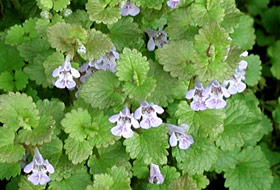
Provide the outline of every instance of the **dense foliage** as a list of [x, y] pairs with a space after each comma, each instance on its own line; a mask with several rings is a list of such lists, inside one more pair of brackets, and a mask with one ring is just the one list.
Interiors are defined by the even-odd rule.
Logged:
[[8, 190], [46, 189], [55, 190], [127, 190], [131, 189], [136, 190], [191, 190], [227, 188], [231, 190], [275, 190], [280, 188], [280, 155], [279, 151], [280, 99], [278, 100], [280, 72], [280, 5], [273, 1], [263, 0], [168, 0], [0, 0], [0, 175], [1, 185]]

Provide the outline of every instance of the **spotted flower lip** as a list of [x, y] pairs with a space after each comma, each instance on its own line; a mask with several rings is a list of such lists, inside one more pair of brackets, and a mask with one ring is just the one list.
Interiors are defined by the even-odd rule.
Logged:
[[125, 138], [129, 138], [133, 136], [134, 134], [134, 133], [131, 128], [133, 126], [134, 128], [138, 128], [140, 127], [138, 121], [135, 119], [133, 114], [131, 114], [127, 106], [125, 106], [125, 108], [118, 114], [116, 114], [110, 117], [109, 120], [112, 123], [117, 123], [117, 125], [111, 129], [111, 133], [116, 136], [122, 136]]
[[196, 82], [195, 88], [188, 91], [185, 96], [186, 99], [193, 99], [193, 100], [190, 104], [191, 109], [195, 111], [202, 111], [207, 109], [205, 102], [206, 100], [209, 96], [209, 89], [206, 89], [204, 88], [202, 83], [198, 82]]
[[166, 124], [167, 129], [168, 127], [168, 132], [170, 136], [169, 142], [171, 147], [176, 147], [179, 141], [179, 148], [183, 150], [185, 150], [189, 148], [194, 142], [193, 136], [186, 134], [186, 132], [189, 128], [189, 126], [185, 124], [182, 124], [179, 126], [174, 125], [170, 124]]
[[161, 107], [153, 103], [149, 103], [145, 101], [143, 102], [141, 102], [140, 106], [135, 112], [135, 119], [139, 120], [142, 116], [142, 119], [140, 123], [140, 127], [144, 129], [148, 129], [152, 127], [157, 127], [161, 125], [162, 123], [162, 119], [157, 116], [157, 114], [162, 114], [164, 111], [165, 110]]
[[68, 55], [67, 55], [63, 64], [54, 70], [52, 74], [53, 77], [58, 77], [57, 81], [53, 84], [58, 88], [64, 89], [65, 88], [72, 89], [76, 86], [76, 82], [72, 79], [75, 78], [79, 78], [80, 76], [80, 75], [79, 71], [74, 68], [71, 67], [71, 65], [70, 61], [71, 57]]
[[32, 173], [28, 178], [29, 181], [34, 185], [43, 185], [47, 184], [50, 180], [49, 176], [46, 174], [49, 173], [51, 174], [55, 172], [54, 167], [47, 161], [49, 160], [44, 160], [37, 147], [36, 149], [35, 147], [34, 152], [33, 161], [25, 166], [24, 171], [25, 173], [29, 173], [32, 172]]
[[161, 28], [157, 31], [149, 29], [146, 30], [147, 35], [148, 33], [149, 40], [147, 46], [148, 50], [150, 51], [154, 51], [156, 47], [160, 48], [164, 47], [162, 46], [168, 43], [167, 37], [167, 33], [163, 30]]
[[164, 177], [162, 174], [158, 165], [151, 163], [150, 168], [150, 174], [149, 181], [151, 184], [155, 184], [159, 185], [163, 183], [165, 178]]
[[167, 3], [168, 6], [173, 9], [177, 7], [180, 2], [180, 0], [169, 0]]
[[123, 4], [120, 9], [122, 17], [123, 16], [135, 16], [139, 14], [140, 12], [140, 8], [135, 5], [135, 3], [128, 1], [124, 3]]

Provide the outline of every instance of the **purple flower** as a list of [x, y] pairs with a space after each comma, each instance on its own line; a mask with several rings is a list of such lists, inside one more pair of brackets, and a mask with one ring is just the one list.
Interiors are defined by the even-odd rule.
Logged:
[[185, 124], [182, 124], [179, 126], [174, 125], [170, 124], [166, 124], [166, 126], [168, 129], [170, 137], [169, 142], [171, 147], [176, 147], [179, 141], [179, 148], [184, 150], [189, 148], [194, 142], [194, 140], [192, 136], [185, 133], [189, 128], [189, 126]]
[[155, 50], [155, 47], [162, 48], [164, 44], [167, 44], [168, 42], [167, 37], [167, 33], [161, 29], [158, 30], [160, 31], [150, 30], [152, 29], [147, 29], [146, 32], [148, 34], [149, 40], [147, 46], [148, 50], [151, 51]]
[[220, 85], [220, 83], [216, 80], [212, 82], [208, 88], [209, 93], [209, 97], [206, 101], [205, 103], [207, 108], [212, 109], [221, 109], [225, 107], [227, 103], [226, 102], [223, 98], [224, 97], [228, 98], [229, 96], [230, 98], [230, 94], [228, 91], [224, 86], [225, 85]]
[[127, 15], [135, 16], [139, 14], [140, 12], [140, 8], [139, 8], [132, 2], [128, 2], [130, 1], [126, 2], [122, 5], [120, 9], [122, 17], [123, 16], [129, 16]]
[[37, 148], [35, 148], [34, 151], [33, 161], [27, 165], [25, 166], [24, 171], [25, 173], [29, 173], [32, 172], [32, 173], [28, 178], [29, 181], [34, 185], [43, 185], [47, 184], [50, 180], [49, 176], [46, 174], [49, 173], [51, 174], [54, 173], [54, 169], [52, 165], [47, 161], [49, 160], [44, 160], [42, 156]]
[[119, 55], [119, 53], [117, 52], [115, 47], [111, 49], [107, 54], [96, 61], [91, 63], [91, 65], [95, 67], [98, 71], [99, 70], [101, 69], [106, 71], [107, 70], [112, 71], [110, 72], [114, 73], [116, 72], [116, 68], [115, 70], [117, 64], [116, 61], [117, 60], [120, 58]]
[[151, 163], [150, 168], [150, 174], [149, 181], [151, 184], [155, 184], [159, 185], [163, 183], [164, 181], [164, 177], [161, 172], [158, 165]]
[[71, 57], [67, 55], [65, 60], [62, 66], [60, 66], [53, 71], [52, 76], [54, 77], [58, 77], [58, 79], [54, 84], [57, 88], [61, 88], [61, 89], [65, 88], [72, 89], [76, 86], [76, 82], [73, 80], [73, 76], [75, 78], [79, 78], [80, 76], [80, 75], [79, 71], [74, 68], [71, 67], [70, 58]]
[[209, 92], [205, 89], [204, 88], [202, 83], [198, 82], [196, 82], [195, 88], [188, 91], [185, 96], [186, 99], [193, 99], [193, 100], [190, 105], [191, 109], [195, 111], [206, 110], [207, 108], [205, 102], [206, 100], [209, 96]]
[[109, 118], [109, 121], [112, 123], [117, 123], [117, 125], [111, 129], [111, 133], [116, 136], [122, 136], [125, 138], [129, 138], [133, 136], [134, 134], [134, 133], [131, 128], [132, 125], [135, 128], [139, 128], [139, 124], [138, 122], [130, 112], [127, 106], [118, 114], [114, 115]]
[[180, 2], [180, 0], [169, 0], [167, 3], [168, 6], [173, 9], [177, 7]]
[[80, 67], [79, 71], [82, 73], [86, 72], [85, 73], [85, 74], [80, 77], [80, 81], [83, 83], [85, 83], [87, 78], [91, 76], [94, 71], [95, 73], [96, 69], [93, 67], [89, 66], [89, 62], [84, 64]]
[[162, 123], [162, 119], [157, 116], [157, 114], [162, 114], [164, 111], [165, 110], [161, 107], [152, 103], [148, 103], [145, 101], [143, 102], [142, 102], [140, 106], [135, 112], [135, 117], [138, 121], [142, 116], [142, 120], [140, 123], [140, 127], [144, 129], [148, 129], [152, 127], [157, 127], [161, 125]]

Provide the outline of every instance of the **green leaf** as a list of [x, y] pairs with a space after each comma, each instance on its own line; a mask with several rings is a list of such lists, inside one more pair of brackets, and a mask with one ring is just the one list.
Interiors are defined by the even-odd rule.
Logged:
[[280, 98], [278, 98], [278, 104], [274, 111], [272, 113], [274, 122], [275, 122], [278, 128], [280, 127]]
[[263, 120], [262, 114], [257, 104], [256, 100], [250, 100], [247, 95], [243, 95], [237, 96], [236, 94], [235, 99], [229, 99], [227, 102], [228, 104], [225, 109], [226, 114], [226, 118], [224, 121], [224, 130], [218, 137], [216, 141], [217, 146], [218, 146], [223, 150], [232, 150], [240, 148], [247, 142], [251, 140], [256, 135], [259, 133], [262, 126], [262, 118]]
[[45, 10], [43, 9], [50, 10], [53, 6], [53, 1], [51, 0], [36, 0], [37, 2], [37, 4], [39, 8]]
[[[65, 117], [61, 122], [62, 126], [64, 127], [64, 131], [69, 134], [69, 136], [77, 141], [84, 141], [91, 133], [93, 129], [92, 126], [90, 113], [89, 115], [88, 111], [87, 111], [80, 108], [76, 110], [72, 110], [71, 113], [67, 113], [65, 116]], [[92, 138], [95, 135], [91, 135]]]
[[61, 180], [62, 181], [51, 181], [49, 184], [49, 186], [50, 190], [85, 190], [88, 185], [92, 183], [91, 178], [91, 177], [86, 170], [87, 169], [81, 169], [69, 177], [69, 178]]
[[187, 80], [193, 77], [194, 69], [193, 65], [189, 63], [193, 54], [193, 43], [185, 40], [180, 40], [182, 41], [172, 41], [168, 44], [163, 47], [164, 48], [158, 49], [156, 51], [156, 58], [161, 65], [163, 65], [164, 72], [165, 71], [170, 73], [172, 77], [177, 77], [181, 80]]
[[6, 45], [1, 42], [0, 43], [0, 50], [1, 48], [0, 55], [0, 73], [7, 71], [17, 70], [21, 69], [24, 65], [24, 63], [22, 57], [20, 57], [19, 52], [14, 48], [10, 46]]
[[154, 1], [146, 0], [133, 0], [136, 4], [137, 5], [142, 7], [140, 8], [148, 8], [153, 9], [160, 10], [162, 6], [162, 2], [163, 4], [164, 0], [152, 0]]
[[122, 17], [117, 23], [108, 26], [110, 31], [109, 36], [116, 47], [120, 50], [125, 47], [130, 47], [132, 43], [142, 37], [142, 32], [139, 28], [137, 23], [133, 22], [133, 18], [131, 17]]
[[92, 107], [101, 109], [108, 108], [112, 106], [116, 106], [124, 104], [123, 103], [125, 98], [123, 94], [118, 92], [118, 89], [120, 85], [120, 83], [116, 76], [112, 73], [100, 70], [100, 71], [94, 73], [91, 77], [87, 79], [87, 81], [83, 86], [82, 84], [82, 89], [79, 93], [80, 97], [84, 99], [86, 103], [90, 103]]
[[228, 39], [228, 33], [222, 28], [217, 24], [213, 23], [203, 27], [199, 30], [199, 34], [195, 36], [194, 49], [195, 49], [192, 62], [193, 60], [196, 68], [195, 73], [198, 77], [197, 79], [202, 82], [208, 82], [214, 80], [222, 81], [229, 78], [233, 74], [234, 70], [233, 71], [232, 66], [225, 62], [225, 58], [228, 53], [228, 49], [230, 45], [230, 41]]
[[232, 40], [232, 44], [237, 45], [242, 49], [247, 50], [248, 50], [252, 49], [255, 42], [256, 37], [254, 33], [255, 31], [253, 26], [254, 22], [253, 18], [247, 15], [245, 15], [240, 18], [239, 25], [230, 36], [231, 36]]
[[186, 101], [182, 101], [178, 106], [178, 110], [176, 111], [175, 115], [178, 119], [178, 123], [182, 124], [183, 123], [187, 123], [190, 127], [188, 133], [192, 134], [196, 136], [208, 137], [212, 140], [215, 140], [219, 134], [223, 132], [224, 128], [223, 126], [224, 124], [223, 120], [227, 117], [223, 110], [207, 109], [209, 110], [201, 111], [197, 112], [192, 110], [189, 105]]
[[18, 161], [22, 159], [22, 157], [25, 153], [25, 149], [20, 145], [14, 143], [15, 134], [12, 130], [7, 128], [1, 127], [0, 130], [0, 162], [13, 163]]
[[151, 66], [150, 74], [156, 81], [156, 87], [155, 89], [148, 98], [147, 100], [150, 102], [154, 102], [154, 103], [165, 107], [170, 103], [172, 103], [179, 93], [179, 97], [182, 98], [184, 97], [187, 90], [188, 90], [188, 85], [187, 87], [186, 82], [180, 82], [177, 78], [171, 77], [168, 73], [164, 71], [160, 65], [152, 61]]
[[280, 23], [280, 18], [279, 20], [280, 12], [280, 7], [278, 6], [271, 6], [270, 8], [263, 11], [261, 15], [261, 23], [263, 27], [266, 31], [267, 32], [274, 35], [277, 34], [278, 34]]
[[64, 9], [69, 5], [70, 5], [71, 0], [70, 2], [70, 0], [37, 0], [37, 5], [38, 5], [40, 9], [47, 10], [49, 10], [53, 8], [56, 12], [62, 11]]
[[88, 38], [85, 45], [86, 49], [86, 54], [83, 54], [81, 55], [84, 59], [89, 61], [96, 60], [103, 56], [113, 48], [113, 45], [111, 41], [106, 35], [101, 32], [94, 29], [90, 29], [92, 30], [89, 32]]
[[149, 62], [148, 62], [146, 57], [143, 57], [141, 53], [136, 50], [131, 50], [127, 48], [125, 48], [120, 56], [120, 59], [118, 60], [118, 64], [116, 68], [117, 72], [116, 74], [121, 81], [132, 82], [136, 84], [138, 86], [142, 84], [147, 79], [147, 75], [149, 70]]
[[96, 129], [96, 135], [92, 138], [88, 138], [88, 141], [90, 141], [91, 145], [97, 147], [95, 148], [99, 148], [104, 147], [105, 148], [115, 143], [115, 141], [119, 139], [119, 137], [117, 137], [111, 134], [111, 128], [115, 125], [111, 123], [110, 123], [108, 119], [109, 117], [101, 113], [96, 114], [96, 111], [94, 115], [93, 113], [92, 121], [93, 119], [93, 124], [97, 126]]
[[40, 118], [38, 126], [34, 127], [32, 130], [28, 129], [23, 129], [19, 131], [17, 139], [20, 143], [23, 143], [27, 145], [33, 145], [33, 146], [37, 145], [41, 145], [46, 142], [50, 142], [51, 141], [51, 137], [54, 131], [54, 126], [55, 122], [51, 116], [48, 116], [42, 115]]
[[133, 169], [132, 167], [133, 176], [135, 176], [140, 179], [147, 179], [147, 178], [149, 175], [149, 169], [147, 164], [145, 164], [143, 160], [139, 160], [137, 159], [133, 161]]
[[14, 84], [13, 82], [14, 78], [12, 74], [10, 72], [6, 71], [7, 72], [2, 72], [0, 75], [0, 89], [2, 89], [6, 92], [13, 91], [14, 89]]
[[94, 178], [94, 185], [90, 186], [87, 186], [86, 190], [107, 190], [111, 189], [114, 183], [113, 178], [108, 174], [98, 174], [100, 175], [95, 175]]
[[276, 41], [273, 45], [268, 48], [268, 55], [271, 59], [272, 63], [271, 71], [273, 76], [278, 79], [280, 79], [280, 57], [278, 53], [280, 50], [280, 41]]
[[22, 176], [21, 175], [20, 180], [18, 184], [18, 190], [41, 190], [45, 189], [45, 184], [44, 186], [40, 185], [34, 186], [36, 185], [34, 185], [29, 181], [28, 180], [26, 176]]
[[215, 170], [215, 172], [219, 173], [224, 172], [230, 169], [234, 169], [236, 166], [237, 160], [236, 155], [240, 154], [239, 153], [239, 150], [229, 151], [225, 151], [219, 150], [218, 159], [214, 165], [213, 167]]
[[148, 165], [151, 163], [162, 164], [166, 164], [167, 162], [167, 157], [168, 153], [166, 149], [167, 148], [169, 147], [168, 141], [167, 130], [165, 127], [161, 126], [160, 127], [154, 128], [147, 130], [140, 129], [141, 135], [136, 134], [131, 138], [129, 138], [124, 141], [124, 145], [126, 146], [126, 150], [130, 155], [131, 158], [134, 159], [136, 158], [142, 160]]
[[246, 70], [246, 81], [245, 79], [246, 84], [250, 86], [254, 86], [258, 84], [258, 83], [261, 78], [261, 71], [262, 69], [260, 57], [257, 55], [251, 55], [245, 58], [245, 59], [248, 63], [248, 68]]
[[202, 137], [194, 137], [194, 144], [190, 146], [190, 148], [186, 150], [182, 150], [177, 147], [172, 149], [172, 155], [174, 155], [178, 163], [178, 168], [182, 170], [184, 174], [187, 173], [191, 175], [198, 174], [203, 174], [204, 171], [209, 171], [218, 158], [218, 151], [217, 147], [206, 138]]
[[255, 16], [259, 14], [263, 13], [264, 10], [267, 9], [268, 5], [270, 1], [268, 0], [249, 0], [248, 5], [248, 10], [250, 15]]
[[243, 150], [241, 153], [237, 155], [238, 161], [235, 169], [230, 169], [226, 171], [224, 176], [226, 179], [225, 183], [225, 187], [229, 187], [232, 190], [249, 190], [270, 189], [273, 179], [272, 174], [269, 168], [269, 165], [261, 149], [257, 146], [258, 147], [249, 147]]
[[36, 108], [36, 104], [32, 102], [32, 98], [27, 96], [26, 94], [14, 93], [10, 93], [8, 94], [4, 94], [0, 96], [0, 122], [2, 123], [9, 128], [17, 132], [18, 128], [22, 127], [26, 129], [32, 129], [30, 128], [35, 127], [38, 125], [39, 117], [39, 112]]
[[[45, 69], [43, 65], [43, 62], [52, 54], [50, 53], [45, 53], [43, 54], [39, 54], [34, 58], [33, 62], [28, 64], [24, 69], [24, 71], [28, 76], [30, 79], [31, 80], [35, 81], [37, 85], [42, 85], [45, 89], [46, 87], [50, 87], [53, 85], [49, 82], [48, 81], [48, 77], [50, 82], [50, 76], [47, 76], [45, 73]], [[53, 68], [52, 66], [51, 68]]]
[[125, 151], [125, 149], [120, 142], [118, 142], [106, 148], [102, 148], [98, 149], [98, 155], [92, 155], [88, 162], [88, 166], [90, 167], [90, 173], [93, 174], [99, 174], [104, 173], [109, 169], [115, 165], [115, 166], [119, 167], [123, 166], [124, 167], [129, 171], [131, 169], [131, 165], [129, 162], [130, 157], [129, 156]]
[[168, 186], [168, 190], [180, 189], [181, 190], [195, 190], [199, 189], [197, 187], [196, 181], [191, 178], [190, 176], [186, 175], [185, 175], [173, 181], [173, 183], [172, 183]]
[[0, 163], [0, 178], [1, 180], [5, 179], [8, 180], [12, 177], [14, 177], [20, 174], [21, 172], [21, 168], [19, 163]]
[[164, 181], [163, 183], [159, 185], [155, 184], [150, 184], [149, 182], [148, 186], [150, 190], [168, 190], [168, 185], [170, 184], [176, 179], [180, 177], [180, 173], [176, 171], [176, 168], [175, 167], [165, 166], [161, 169], [162, 174], [164, 177]]
[[269, 148], [267, 144], [263, 143], [260, 144], [263, 154], [264, 152], [264, 154], [266, 158], [269, 162], [272, 167], [279, 163], [280, 163], [280, 153], [276, 151], [274, 152]]
[[54, 25], [47, 28], [47, 34], [48, 42], [50, 43], [51, 47], [56, 49], [58, 51], [62, 52], [66, 52], [69, 54], [74, 55], [75, 50], [78, 48], [80, 43], [85, 43], [87, 38], [87, 32], [79, 25], [70, 24], [62, 22], [59, 22], [55, 24]]
[[191, 177], [196, 181], [198, 188], [199, 189], [204, 189], [208, 186], [210, 182], [205, 175], [195, 175]]
[[27, 41], [28, 39], [29, 38], [24, 36], [25, 32], [22, 26], [18, 25], [16, 25], [12, 26], [7, 32], [7, 35], [5, 39], [5, 43], [10, 45], [12, 46], [16, 46], [23, 42]]
[[64, 18], [64, 19], [67, 23], [74, 24], [79, 24], [83, 26], [83, 28], [87, 29], [91, 29], [90, 28], [93, 22], [89, 20], [89, 16], [85, 10], [76, 10], [78, 11], [74, 12], [69, 16]]
[[92, 148], [93, 148], [88, 141], [84, 140], [85, 141], [79, 141], [74, 138], [68, 137], [65, 141], [65, 143], [64, 147], [68, 156], [69, 160], [71, 160], [73, 164], [75, 164], [80, 163], [88, 158], [92, 153]]
[[[44, 145], [40, 146], [40, 151], [44, 158], [49, 160], [48, 161], [54, 166], [56, 166], [57, 165], [62, 154], [63, 143], [62, 142], [58, 137], [53, 137], [51, 141], [43, 144]], [[55, 174], [57, 172], [56, 170]]]
[[138, 86], [137, 85], [130, 82], [126, 82], [123, 87], [123, 92], [124, 90], [125, 94], [129, 96], [129, 98], [132, 98], [137, 101], [145, 100], [154, 90], [156, 86], [156, 83], [154, 79], [150, 77], [143, 82], [143, 83]]
[[121, 18], [121, 14], [118, 7], [110, 6], [106, 1], [94, 0], [89, 0], [86, 5], [86, 9], [88, 14], [91, 21], [95, 21], [97, 23], [111, 24], [115, 23]]
[[196, 0], [191, 6], [191, 14], [192, 18], [197, 25], [200, 26], [204, 26], [210, 23], [216, 22], [219, 23], [222, 21], [225, 14], [224, 11], [220, 5], [222, 1], [218, 0], [214, 0], [210, 1], [206, 0]]
[[180, 40], [184, 39], [192, 41], [194, 38], [195, 34], [197, 34], [198, 30], [196, 26], [195, 27], [192, 19], [190, 10], [186, 8], [182, 8], [180, 9], [175, 9], [168, 17], [168, 25], [166, 29], [165, 29], [168, 34], [169, 38], [173, 40]]
[[53, 71], [64, 63], [64, 56], [63, 54], [58, 52], [55, 52], [53, 53], [47, 57], [47, 59], [43, 62], [43, 66], [46, 78], [49, 85], [52, 85], [52, 83], [54, 79], [52, 76]]
[[45, 52], [49, 50], [50, 46], [49, 45], [45, 40], [41, 38], [38, 38], [27, 42], [25, 42], [19, 45], [17, 48], [20, 53], [20, 54], [24, 59], [25, 61], [29, 62], [33, 62], [34, 58], [39, 54], [45, 53]]
[[28, 82], [28, 77], [24, 72], [20, 70], [16, 70], [14, 76], [14, 81], [15, 89], [19, 91], [25, 88]]

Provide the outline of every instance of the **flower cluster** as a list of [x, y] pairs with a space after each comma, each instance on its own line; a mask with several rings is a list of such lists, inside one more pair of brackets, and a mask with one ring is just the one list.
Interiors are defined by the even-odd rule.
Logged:
[[121, 5], [120, 12], [121, 10], [121, 15], [124, 16], [135, 16], [139, 14], [140, 12], [140, 8], [135, 5], [135, 3], [128, 1], [127, 2], [123, 2]]
[[32, 173], [28, 178], [29, 181], [34, 185], [43, 185], [47, 184], [50, 180], [49, 176], [46, 174], [49, 173], [51, 174], [54, 173], [54, 169], [52, 165], [47, 161], [49, 160], [44, 160], [42, 156], [37, 148], [35, 148], [34, 151], [33, 161], [27, 165], [25, 166], [24, 171], [25, 173], [29, 173], [32, 172]]
[[71, 68], [70, 57], [71, 56], [67, 55], [65, 60], [63, 64], [54, 70], [52, 74], [53, 77], [58, 77], [57, 81], [53, 84], [58, 88], [62, 88], [61, 89], [65, 88], [72, 89], [76, 86], [76, 83], [73, 78], [79, 78], [80, 76], [80, 75], [79, 71], [72, 67]]
[[[227, 103], [224, 99], [224, 97], [227, 98], [231, 96], [232, 95], [243, 92], [246, 88], [246, 84], [243, 82], [245, 79], [245, 68], [246, 70], [248, 64], [247, 61], [243, 60], [239, 62], [238, 66], [235, 70], [234, 74], [230, 79], [225, 81], [221, 84], [216, 80], [211, 82], [208, 87], [204, 88], [203, 84], [199, 82], [196, 82], [195, 87], [195, 88], [188, 91], [185, 96], [186, 99], [193, 99], [191, 103], [190, 104], [191, 109], [195, 111], [202, 111], [208, 109], [221, 109], [225, 107]], [[244, 52], [239, 56], [244, 57], [248, 56], [248, 52]]]
[[169, 0], [167, 3], [168, 6], [173, 9], [177, 7], [180, 2], [180, 0]]
[[119, 53], [117, 52], [115, 47], [114, 47], [104, 56], [100, 57], [98, 60], [92, 61], [89, 62], [82, 65], [79, 70], [83, 73], [85, 72], [85, 73], [82, 77], [81, 75], [80, 81], [83, 83], [85, 83], [86, 79], [95, 71], [100, 70], [111, 71], [109, 72], [115, 73], [116, 71], [116, 67], [117, 63], [116, 62], [120, 57], [119, 58]]
[[149, 40], [147, 46], [148, 50], [150, 51], [154, 51], [156, 47], [161, 48], [163, 47], [163, 45], [168, 43], [167, 37], [167, 33], [164, 30], [160, 29], [157, 31], [149, 29], [147, 29], [146, 32], [148, 34]]
[[[123, 136], [124, 138], [128, 138], [132, 137], [134, 133], [131, 128], [132, 126], [137, 129], [138, 128], [148, 129], [153, 127], [157, 127], [161, 125], [162, 123], [162, 119], [160, 119], [157, 115], [157, 114], [161, 114], [164, 112], [163, 108], [159, 106], [152, 103], [143, 102], [139, 105], [141, 106], [136, 110], [135, 114], [131, 113], [130, 112], [127, 106], [118, 114], [116, 114], [110, 117], [109, 120], [112, 123], [117, 123], [117, 125], [111, 129], [111, 133], [116, 136]], [[139, 125], [139, 120], [141, 120]]]

